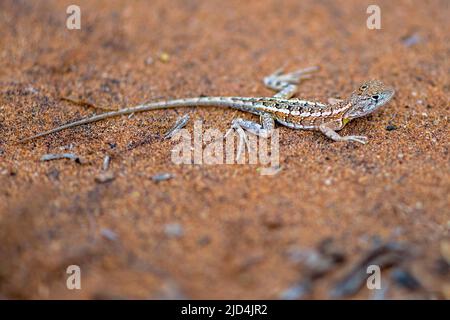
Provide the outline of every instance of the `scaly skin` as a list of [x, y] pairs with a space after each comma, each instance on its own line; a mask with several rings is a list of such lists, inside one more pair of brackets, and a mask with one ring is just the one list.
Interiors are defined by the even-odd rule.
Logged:
[[367, 143], [367, 138], [363, 136], [340, 136], [336, 131], [340, 130], [353, 119], [365, 116], [375, 111], [388, 102], [394, 96], [394, 90], [377, 80], [367, 81], [351, 94], [348, 99], [326, 104], [290, 98], [297, 92], [297, 85], [301, 80], [309, 77], [308, 73], [317, 70], [317, 66], [285, 74], [280, 69], [264, 79], [265, 85], [279, 92], [272, 97], [262, 97], [258, 98], [246, 97], [208, 97], [190, 98], [150, 103], [105, 113], [70, 123], [35, 135], [19, 141], [24, 142], [53, 133], [81, 125], [98, 121], [112, 117], [140, 112], [181, 107], [205, 106], [228, 107], [255, 114], [261, 115], [262, 125], [248, 120], [238, 119], [233, 120], [232, 127], [242, 134], [243, 129], [260, 136], [269, 136], [274, 127], [274, 121], [292, 129], [315, 130], [320, 131], [334, 141], [353, 141], [363, 143]]

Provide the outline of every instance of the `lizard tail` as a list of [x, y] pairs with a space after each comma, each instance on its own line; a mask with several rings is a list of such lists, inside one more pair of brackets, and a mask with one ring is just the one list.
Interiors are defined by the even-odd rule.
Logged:
[[[165, 109], [182, 107], [203, 106], [216, 106], [237, 108], [238, 102], [236, 102], [236, 98], [230, 97], [201, 97], [197, 98], [191, 98], [157, 102], [145, 104], [104, 113], [65, 124], [56, 128], [48, 130], [26, 138], [19, 140], [18, 143], [22, 143], [41, 137], [67, 129], [113, 117], [135, 113], [161, 109]], [[242, 104], [242, 109], [244, 109], [246, 105]]]

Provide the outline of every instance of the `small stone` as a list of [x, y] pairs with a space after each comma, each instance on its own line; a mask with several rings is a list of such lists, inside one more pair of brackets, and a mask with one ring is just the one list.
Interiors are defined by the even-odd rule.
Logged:
[[107, 183], [113, 181], [115, 178], [114, 174], [111, 172], [105, 172], [101, 173], [95, 177], [95, 181], [98, 183]]
[[184, 230], [181, 224], [177, 223], [169, 223], [171, 224], [166, 224], [164, 227], [164, 231], [167, 236], [173, 238], [179, 238], [183, 236], [184, 232]]
[[146, 58], [145, 63], [146, 65], [150, 65], [153, 64], [154, 60], [151, 56], [150, 56]]
[[280, 299], [285, 300], [297, 300], [302, 298], [306, 295], [310, 293], [311, 290], [310, 285], [308, 282], [303, 282], [298, 284], [297, 284], [283, 291], [280, 295]]
[[180, 287], [178, 283], [173, 280], [169, 279], [163, 283], [161, 288], [157, 294], [154, 298], [160, 300], [183, 300], [190, 299], [183, 292], [182, 288]]
[[291, 262], [296, 264], [301, 263], [303, 263], [311, 253], [313, 251], [306, 249], [304, 249], [294, 245], [290, 247], [286, 250], [286, 254], [288, 258]]
[[208, 245], [211, 241], [211, 240], [210, 236], [206, 235], [204, 236], [203, 236], [197, 240], [197, 242], [200, 246], [204, 246]]
[[159, 182], [171, 179], [173, 178], [173, 175], [170, 173], [162, 173], [152, 176], [151, 179], [155, 182]]
[[328, 179], [325, 179], [324, 183], [326, 186], [330, 186], [332, 183], [332, 179], [330, 178], [326, 178]]
[[395, 125], [393, 124], [389, 124], [386, 126], [386, 130], [389, 131], [397, 130], [399, 128]]
[[59, 177], [60, 173], [56, 168], [52, 168], [48, 171], [47, 175], [50, 179], [55, 180], [59, 180]]
[[402, 43], [407, 47], [413, 46], [414, 45], [420, 43], [422, 39], [420, 35], [416, 33], [413, 34], [402, 38]]
[[105, 228], [103, 228], [102, 230], [101, 228], [100, 234], [107, 239], [112, 241], [116, 241], [118, 237], [118, 235], [113, 231], [109, 229]]
[[159, 56], [159, 60], [164, 63], [165, 63], [169, 62], [170, 58], [170, 55], [168, 53], [164, 52], [162, 52]]
[[281, 172], [282, 171], [282, 167], [280, 166], [270, 166], [272, 167], [262, 168], [264, 167], [258, 168], [257, 167], [257, 172], [262, 175], [275, 175]]
[[39, 91], [33, 87], [31, 86], [27, 86], [29, 87], [25, 88], [25, 92], [28, 93], [33, 94], [37, 94]]
[[275, 215], [273, 214], [271, 215], [267, 215], [263, 217], [262, 221], [265, 226], [269, 229], [275, 229], [279, 228], [283, 225], [283, 221], [281, 217], [279, 215]]
[[14, 167], [11, 167], [9, 170], [9, 175], [12, 176], [16, 176], [18, 173], [18, 169]]

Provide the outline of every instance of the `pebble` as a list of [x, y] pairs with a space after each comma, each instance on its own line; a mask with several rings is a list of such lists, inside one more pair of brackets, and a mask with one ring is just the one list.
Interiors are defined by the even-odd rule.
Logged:
[[159, 60], [164, 63], [166, 63], [170, 61], [170, 55], [168, 53], [164, 52], [162, 52], [159, 56]]
[[205, 246], [211, 243], [211, 239], [210, 236], [206, 235], [204, 236], [203, 236], [197, 240], [198, 245], [203, 246]]
[[402, 43], [407, 47], [409, 47], [417, 44], [421, 42], [422, 40], [421, 36], [419, 34], [415, 33], [402, 39]]
[[150, 56], [146, 58], [145, 63], [146, 65], [150, 65], [153, 64], [154, 60], [151, 56]]
[[39, 91], [33, 87], [31, 86], [27, 86], [29, 87], [25, 88], [25, 92], [33, 94], [37, 94]]
[[113, 181], [115, 178], [114, 174], [111, 172], [103, 172], [101, 173], [95, 177], [95, 182], [100, 183], [107, 183]]
[[118, 239], [118, 235], [113, 231], [109, 229], [105, 228], [103, 228], [102, 230], [101, 228], [100, 234], [107, 239], [112, 241], [116, 241]]
[[262, 223], [269, 229], [275, 229], [279, 228], [283, 226], [283, 221], [280, 215], [275, 215], [271, 214], [273, 215], [265, 215], [262, 219]]
[[399, 128], [395, 125], [393, 124], [389, 124], [386, 126], [386, 130], [389, 131], [397, 130]]
[[164, 231], [167, 236], [170, 237], [175, 238], [179, 238], [183, 236], [184, 232], [183, 226], [181, 224], [177, 223], [169, 223], [171, 224], [166, 224], [164, 227]]
[[281, 293], [279, 297], [283, 300], [297, 300], [302, 298], [309, 294], [311, 290], [309, 283], [302, 282], [288, 288]]
[[173, 175], [170, 173], [162, 173], [152, 176], [151, 178], [154, 182], [158, 182], [168, 180], [173, 178]]

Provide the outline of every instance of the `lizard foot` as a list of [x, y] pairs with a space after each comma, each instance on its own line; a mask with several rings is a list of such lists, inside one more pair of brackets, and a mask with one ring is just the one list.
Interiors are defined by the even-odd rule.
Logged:
[[368, 142], [368, 138], [365, 136], [355, 136], [351, 135], [353, 136], [346, 136], [342, 137], [342, 141], [346, 141], [357, 142], [362, 144], [366, 144]]
[[276, 83], [282, 83], [297, 84], [303, 79], [307, 79], [311, 78], [310, 72], [311, 73], [316, 71], [320, 68], [317, 66], [313, 66], [311, 67], [305, 68], [294, 71], [290, 73], [283, 74], [284, 68], [280, 68], [270, 75], [264, 78], [264, 82], [267, 86], [272, 87], [278, 87]]
[[231, 127], [226, 133], [224, 137], [224, 140], [231, 132], [235, 131], [238, 134], [239, 138], [239, 142], [238, 144], [236, 160], [239, 160], [242, 154], [243, 149], [245, 144], [249, 150], [249, 148], [250, 148], [247, 135], [241, 125], [242, 119], [238, 118], [232, 121]]

